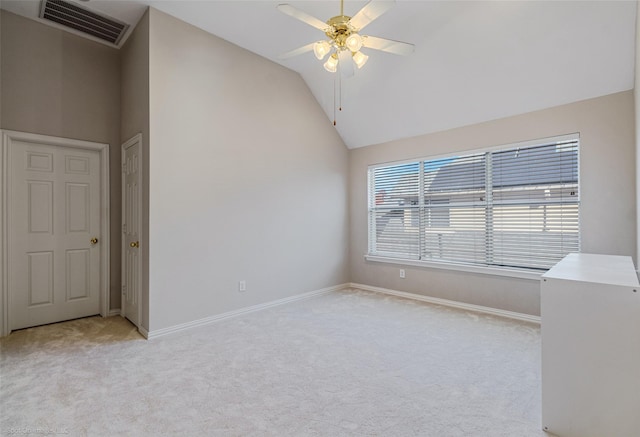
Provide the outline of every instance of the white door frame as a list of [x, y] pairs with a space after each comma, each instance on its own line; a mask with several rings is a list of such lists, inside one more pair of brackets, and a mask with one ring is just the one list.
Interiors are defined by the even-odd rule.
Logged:
[[100, 314], [104, 317], [108, 316], [110, 303], [109, 294], [110, 237], [109, 232], [110, 215], [109, 210], [109, 145], [107, 144], [78, 140], [7, 130], [2, 130], [2, 143], [0, 157], [0, 168], [2, 172], [0, 179], [0, 249], [0, 300], [2, 308], [0, 312], [0, 337], [10, 334], [10, 299], [8, 287], [8, 252], [10, 235], [9, 228], [9, 216], [8, 211], [10, 187], [10, 155], [14, 141], [23, 141], [61, 147], [74, 148], [99, 151], [101, 161], [101, 222], [100, 237], [105, 244], [100, 245], [101, 262], [100, 295]]
[[[124, 295], [122, 291], [125, 283], [125, 262], [126, 256], [125, 251], [127, 250], [124, 231], [126, 207], [125, 203], [126, 197], [124, 193], [125, 185], [125, 174], [124, 170], [126, 149], [138, 142], [139, 144], [139, 152], [138, 181], [138, 240], [140, 245], [144, 245], [142, 230], [142, 193], [142, 161], [142, 134], [138, 133], [121, 146], [121, 164], [123, 167], [121, 173], [121, 200], [122, 202], [121, 213], [123, 228], [121, 231], [121, 269], [121, 316], [126, 318]], [[142, 255], [138, 256], [138, 273], [137, 300], [138, 304], [137, 327], [140, 328], [142, 321]]]

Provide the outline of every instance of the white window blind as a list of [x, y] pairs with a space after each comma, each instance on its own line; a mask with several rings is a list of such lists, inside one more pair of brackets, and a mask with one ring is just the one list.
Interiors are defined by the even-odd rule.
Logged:
[[416, 162], [407, 164], [376, 168], [370, 171], [370, 188], [369, 193], [370, 215], [369, 240], [371, 244], [370, 253], [414, 259], [420, 259], [420, 207], [419, 203], [420, 193], [420, 175], [421, 163]]
[[579, 252], [579, 205], [578, 164], [579, 146], [577, 137], [522, 147], [514, 147], [445, 158], [371, 167], [369, 171], [369, 255], [451, 263], [547, 270], [570, 252]]

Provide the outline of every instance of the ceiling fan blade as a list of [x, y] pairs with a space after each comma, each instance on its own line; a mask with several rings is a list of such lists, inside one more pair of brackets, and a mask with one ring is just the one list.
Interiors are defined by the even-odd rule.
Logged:
[[358, 32], [381, 15], [388, 11], [395, 4], [395, 0], [371, 0], [358, 12], [348, 21]]
[[365, 47], [399, 55], [409, 55], [414, 52], [415, 47], [413, 44], [387, 39], [370, 36], [362, 36], [363, 40], [363, 46]]
[[354, 74], [354, 62], [352, 58], [352, 54], [350, 50], [339, 50], [338, 55], [339, 62], [338, 66], [341, 74], [343, 78], [351, 78]]
[[288, 4], [280, 4], [276, 8], [285, 14], [297, 19], [303, 22], [324, 32], [329, 26], [324, 22], [294, 7]]
[[282, 54], [278, 56], [278, 59], [283, 60], [288, 59], [290, 58], [313, 50], [313, 47], [315, 43], [311, 43], [306, 45], [290, 51]]

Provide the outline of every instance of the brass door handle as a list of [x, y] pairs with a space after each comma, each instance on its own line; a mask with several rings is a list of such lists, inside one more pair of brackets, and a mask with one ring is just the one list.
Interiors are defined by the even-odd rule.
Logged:
[[130, 247], [134, 248], [138, 248], [139, 246], [139, 241], [135, 241], [130, 243]]
[[90, 241], [92, 245], [93, 245], [97, 244], [99, 240], [97, 239], [99, 238], [94, 238], [96, 237], [92, 238], [91, 239]]

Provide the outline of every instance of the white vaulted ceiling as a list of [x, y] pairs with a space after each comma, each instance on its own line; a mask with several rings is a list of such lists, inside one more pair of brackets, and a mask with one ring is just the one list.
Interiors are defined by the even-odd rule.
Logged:
[[[399, 1], [392, 9], [368, 26], [364, 34], [414, 43], [417, 47], [413, 55], [405, 57], [364, 49], [370, 57], [364, 68], [342, 83], [342, 112], [338, 114], [336, 128], [348, 147], [355, 148], [490, 120], [631, 89], [634, 85], [634, 62], [636, 1], [487, 1]], [[339, 1], [280, 1], [92, 0], [79, 3], [134, 25], [149, 5], [300, 73], [326, 113], [328, 123], [332, 123], [334, 78], [310, 52], [283, 62], [277, 58], [279, 54], [323, 38], [323, 33], [276, 10], [278, 3], [288, 3], [324, 21], [339, 14]], [[40, 4], [39, 0], [3, 1], [3, 8], [35, 19]], [[345, 1], [345, 15], [354, 15], [367, 1]]]

